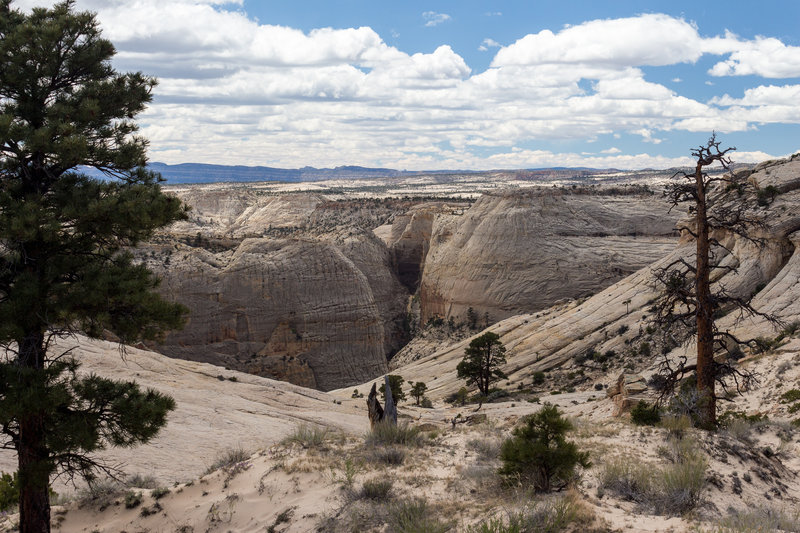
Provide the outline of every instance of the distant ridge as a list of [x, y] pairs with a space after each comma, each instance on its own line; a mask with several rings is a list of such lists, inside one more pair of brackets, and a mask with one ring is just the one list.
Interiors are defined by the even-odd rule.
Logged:
[[[456, 172], [469, 173], [474, 171], [403, 171], [385, 168], [372, 168], [356, 166], [343, 166], [320, 169], [308, 166], [297, 169], [286, 169], [262, 166], [222, 165], [195, 163], [186, 163], [171, 165], [159, 162], [148, 163], [148, 168], [161, 174], [168, 184], [195, 184], [225, 182], [249, 182], [270, 181], [297, 182], [342, 179], [359, 179], [379, 177], [395, 177], [426, 174], [440, 174]], [[81, 169], [86, 174], [97, 177], [103, 177], [102, 173], [92, 168], [85, 167]]]
[[[519, 174], [522, 179], [536, 178], [553, 174], [573, 174], [583, 176], [621, 172], [659, 172], [653, 169], [645, 169], [634, 171], [624, 171], [612, 168], [602, 169], [583, 167], [557, 167], [528, 169], [464, 170], [451, 169], [447, 170], [411, 171], [382, 168], [374, 168], [348, 165], [331, 168], [317, 168], [308, 166], [297, 169], [287, 169], [263, 166], [223, 165], [196, 163], [186, 163], [171, 165], [159, 162], [148, 163], [148, 168], [161, 174], [168, 184], [197, 184], [227, 182], [255, 182], [268, 181], [295, 182], [352, 179], [387, 178], [430, 175], [481, 174], [485, 175], [498, 172]], [[101, 172], [91, 167], [82, 167], [81, 171], [88, 175], [99, 178], [105, 178]], [[735, 169], [747, 165], [735, 164], [731, 168]], [[671, 172], [682, 169], [667, 169]]]

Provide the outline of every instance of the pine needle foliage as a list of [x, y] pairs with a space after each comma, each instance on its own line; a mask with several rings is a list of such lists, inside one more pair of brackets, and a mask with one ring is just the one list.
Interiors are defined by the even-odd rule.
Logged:
[[572, 427], [572, 423], [561, 415], [556, 406], [547, 404], [538, 412], [523, 418], [523, 425], [515, 429], [512, 436], [503, 443], [500, 454], [503, 465], [498, 472], [509, 481], [530, 484], [536, 492], [547, 492], [552, 488], [565, 486], [576, 477], [576, 467], [589, 468], [589, 453], [579, 451], [575, 443], [566, 440], [565, 435]]
[[[140, 73], [117, 73], [111, 64], [115, 47], [102, 36], [95, 14], [75, 11], [72, 0], [24, 13], [14, 8], [10, 0], [0, 0], [0, 313], [0, 347], [5, 355], [0, 360], [0, 429], [7, 439], [1, 444], [18, 452], [21, 532], [50, 531], [49, 481], [56, 474], [93, 479], [99, 471], [111, 471], [91, 455], [109, 446], [130, 446], [149, 441], [165, 423], [167, 413], [174, 408], [174, 400], [153, 390], [142, 391], [134, 382], [121, 382], [78, 373], [79, 363], [72, 359], [71, 350], [57, 351], [54, 342], [80, 333], [98, 339], [110, 331], [123, 342], [154, 338], [183, 324], [185, 307], [164, 301], [155, 291], [160, 281], [144, 266], [135, 262], [129, 250], [152, 236], [156, 230], [186, 217], [186, 209], [176, 197], [162, 193], [158, 175], [145, 169], [147, 140], [137, 134], [135, 116], [146, 108], [157, 81]], [[96, 179], [81, 172], [87, 166], [101, 172], [105, 179]]]

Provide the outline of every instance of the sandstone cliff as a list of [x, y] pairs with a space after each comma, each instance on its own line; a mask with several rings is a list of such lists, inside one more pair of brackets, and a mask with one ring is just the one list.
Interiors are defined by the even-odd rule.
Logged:
[[[361, 382], [386, 371], [386, 359], [405, 342], [404, 320], [406, 292], [393, 273], [389, 251], [369, 229], [376, 221], [359, 224], [359, 206], [332, 205], [315, 195], [258, 196], [246, 190], [185, 190], [179, 193], [193, 207], [189, 221], [178, 224], [158, 242], [140, 253], [163, 279], [161, 290], [165, 295], [189, 307], [189, 320], [184, 330], [170, 333], [158, 347], [163, 354], [214, 364], [324, 390]], [[388, 216], [388, 212], [374, 212], [374, 217]]]
[[434, 226], [419, 291], [423, 322], [434, 316], [465, 318], [470, 306], [482, 317], [486, 312], [495, 321], [517, 314], [546, 308], [560, 300], [592, 294], [663, 256], [674, 247], [676, 215], [668, 215], [668, 207], [659, 194], [623, 191], [620, 195], [598, 192], [541, 189], [532, 191], [506, 191], [484, 195], [461, 216], [439, 217]]

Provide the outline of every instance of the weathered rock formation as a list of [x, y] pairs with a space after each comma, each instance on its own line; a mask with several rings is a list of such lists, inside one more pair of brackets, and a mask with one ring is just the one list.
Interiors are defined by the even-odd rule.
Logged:
[[[324, 199], [314, 195], [293, 195], [260, 197], [245, 190], [208, 191], [188, 189], [180, 193], [192, 205], [191, 220], [178, 224], [156, 244], [140, 252], [163, 279], [161, 290], [168, 297], [186, 305], [190, 310], [188, 322], [184, 330], [170, 333], [157, 348], [166, 355], [201, 361], [325, 390], [361, 382], [387, 371], [387, 358], [405, 342], [403, 323], [407, 293], [394, 275], [389, 250], [371, 231], [352, 223], [352, 210], [340, 205], [320, 207]], [[324, 221], [315, 224], [314, 216]]]
[[616, 195], [596, 192], [539, 189], [531, 191], [506, 191], [484, 195], [461, 216], [439, 217], [433, 227], [430, 248], [424, 261], [425, 266], [419, 291], [423, 323], [433, 316], [454, 317], [463, 321], [470, 306], [482, 317], [486, 313], [495, 321], [517, 314], [546, 308], [563, 299], [590, 295], [665, 255], [674, 247], [676, 215], [669, 215], [667, 205], [659, 195], [639, 192]]

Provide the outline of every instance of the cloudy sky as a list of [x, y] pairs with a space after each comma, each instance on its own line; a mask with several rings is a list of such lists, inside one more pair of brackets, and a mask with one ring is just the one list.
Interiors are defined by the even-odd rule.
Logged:
[[[77, 0], [77, 8], [96, 11], [105, 33], [117, 46], [116, 67], [121, 70], [139, 70], [160, 78], [153, 103], [139, 121], [151, 142], [150, 159], [168, 163], [195, 162], [288, 167], [356, 165], [411, 169], [479, 169], [575, 166], [631, 168], [664, 167], [688, 163], [689, 149], [705, 142], [714, 129], [726, 145], [737, 146], [736, 161], [754, 161], [800, 152], [800, 3], [795, 0], [657, 1], [402, 1], [100, 0]], [[50, 4], [39, 0], [16, 0], [18, 8]]]

